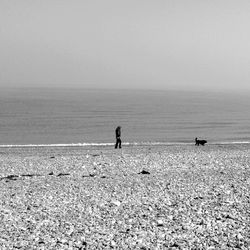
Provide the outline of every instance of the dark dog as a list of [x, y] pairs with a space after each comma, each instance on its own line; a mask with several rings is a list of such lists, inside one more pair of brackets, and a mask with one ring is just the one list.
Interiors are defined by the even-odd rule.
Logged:
[[195, 139], [195, 145], [199, 146], [200, 145], [204, 146], [206, 142], [207, 144], [207, 141], [205, 140], [198, 140], [196, 137]]

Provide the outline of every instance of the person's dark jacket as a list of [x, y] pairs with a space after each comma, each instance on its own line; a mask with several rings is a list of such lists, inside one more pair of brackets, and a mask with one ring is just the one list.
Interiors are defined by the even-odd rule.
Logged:
[[115, 131], [116, 135], [116, 139], [120, 139], [121, 135], [121, 128], [119, 127], [117, 127]]

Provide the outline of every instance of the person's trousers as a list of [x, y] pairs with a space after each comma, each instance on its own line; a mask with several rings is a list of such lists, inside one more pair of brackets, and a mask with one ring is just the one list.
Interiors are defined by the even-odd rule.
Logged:
[[119, 145], [119, 148], [121, 148], [121, 140], [122, 139], [118, 138], [117, 137], [115, 147], [116, 149]]

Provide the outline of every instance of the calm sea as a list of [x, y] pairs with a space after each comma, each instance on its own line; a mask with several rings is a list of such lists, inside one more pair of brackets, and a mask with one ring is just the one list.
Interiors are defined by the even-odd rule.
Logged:
[[122, 141], [128, 144], [187, 143], [193, 143], [195, 137], [207, 139], [211, 143], [221, 143], [250, 142], [250, 99], [248, 95], [232, 94], [202, 93], [170, 91], [152, 91], [104, 90], [54, 89], [3, 89], [0, 94], [0, 145], [28, 145], [53, 144], [88, 145], [92, 144], [109, 145], [113, 144], [115, 140], [114, 130], [118, 125], [122, 126]]

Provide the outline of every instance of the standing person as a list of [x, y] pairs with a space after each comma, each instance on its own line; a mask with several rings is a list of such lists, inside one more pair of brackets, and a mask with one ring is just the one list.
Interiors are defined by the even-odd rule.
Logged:
[[119, 147], [118, 146], [118, 144], [120, 149], [121, 147], [121, 138], [120, 140], [121, 134], [121, 128], [122, 127], [118, 126], [115, 131], [116, 137], [116, 141], [115, 148]]

